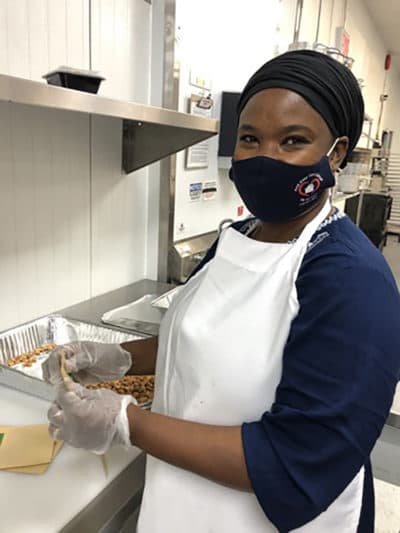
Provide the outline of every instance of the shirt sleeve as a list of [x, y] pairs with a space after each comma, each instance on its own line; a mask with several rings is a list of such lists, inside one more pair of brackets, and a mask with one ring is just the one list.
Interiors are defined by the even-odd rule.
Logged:
[[351, 264], [347, 261], [342, 264], [320, 259], [300, 274], [296, 284], [300, 309], [292, 324], [289, 337], [284, 351], [282, 376], [272, 408], [262, 416], [261, 420], [242, 425], [242, 436], [247, 469], [255, 493], [265, 513], [279, 531], [289, 531], [310, 522], [326, 509], [339, 496], [366, 462], [382, 430], [392, 403], [400, 368], [400, 304], [399, 293], [390, 276], [371, 267]]

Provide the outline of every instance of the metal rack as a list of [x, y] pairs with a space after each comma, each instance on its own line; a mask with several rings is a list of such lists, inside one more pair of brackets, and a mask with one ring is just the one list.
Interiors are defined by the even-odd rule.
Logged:
[[393, 199], [390, 218], [388, 222], [388, 233], [395, 233], [400, 235], [400, 153], [390, 153], [388, 168], [386, 179], [386, 184], [390, 189], [390, 194]]
[[372, 136], [373, 119], [366, 114], [365, 113], [364, 120], [364, 124], [367, 123], [368, 125], [368, 132], [364, 132], [364, 125], [363, 127], [363, 131], [361, 132], [361, 136], [367, 138], [367, 143], [366, 148], [368, 149], [373, 146], [373, 142], [374, 140]]

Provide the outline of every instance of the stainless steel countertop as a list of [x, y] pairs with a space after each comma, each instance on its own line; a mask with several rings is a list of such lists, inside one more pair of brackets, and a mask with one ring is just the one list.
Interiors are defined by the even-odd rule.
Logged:
[[[105, 327], [114, 327], [109, 325], [105, 325], [101, 320], [102, 315], [107, 311], [109, 311], [117, 307], [125, 305], [141, 297], [146, 294], [156, 294], [160, 295], [172, 289], [174, 285], [145, 279], [93, 298], [72, 306], [62, 309], [56, 313], [71, 319], [80, 320]], [[113, 329], [124, 329], [115, 327]]]

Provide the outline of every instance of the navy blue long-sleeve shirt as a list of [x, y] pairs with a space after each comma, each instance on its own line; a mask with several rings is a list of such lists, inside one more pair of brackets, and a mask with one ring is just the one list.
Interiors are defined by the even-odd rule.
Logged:
[[[270, 521], [282, 532], [295, 529], [311, 521], [327, 508], [343, 491], [364, 465], [365, 469], [363, 501], [358, 532], [374, 533], [374, 513], [373, 481], [369, 456], [382, 430], [393, 400], [396, 385], [400, 377], [400, 297], [395, 281], [383, 256], [349, 218], [338, 213], [320, 226], [311, 241], [302, 263], [296, 283], [300, 311], [292, 322], [284, 351], [282, 375], [273, 406], [260, 419], [242, 425], [242, 437], [249, 478], [259, 502]], [[240, 232], [247, 233], [251, 220], [232, 225]], [[206, 256], [199, 269], [215, 255], [216, 242]]]

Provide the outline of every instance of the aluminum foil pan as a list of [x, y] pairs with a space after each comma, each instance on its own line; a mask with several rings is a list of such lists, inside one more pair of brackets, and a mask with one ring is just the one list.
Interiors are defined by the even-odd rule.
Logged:
[[40, 347], [46, 344], [64, 344], [75, 340], [109, 343], [120, 343], [143, 338], [142, 335], [131, 334], [113, 330], [109, 328], [94, 325], [83, 322], [71, 320], [57, 315], [50, 315], [0, 334], [0, 383], [7, 386], [46, 400], [54, 400], [54, 390], [53, 386], [36, 377], [27, 375], [22, 372], [7, 366], [7, 360]]

